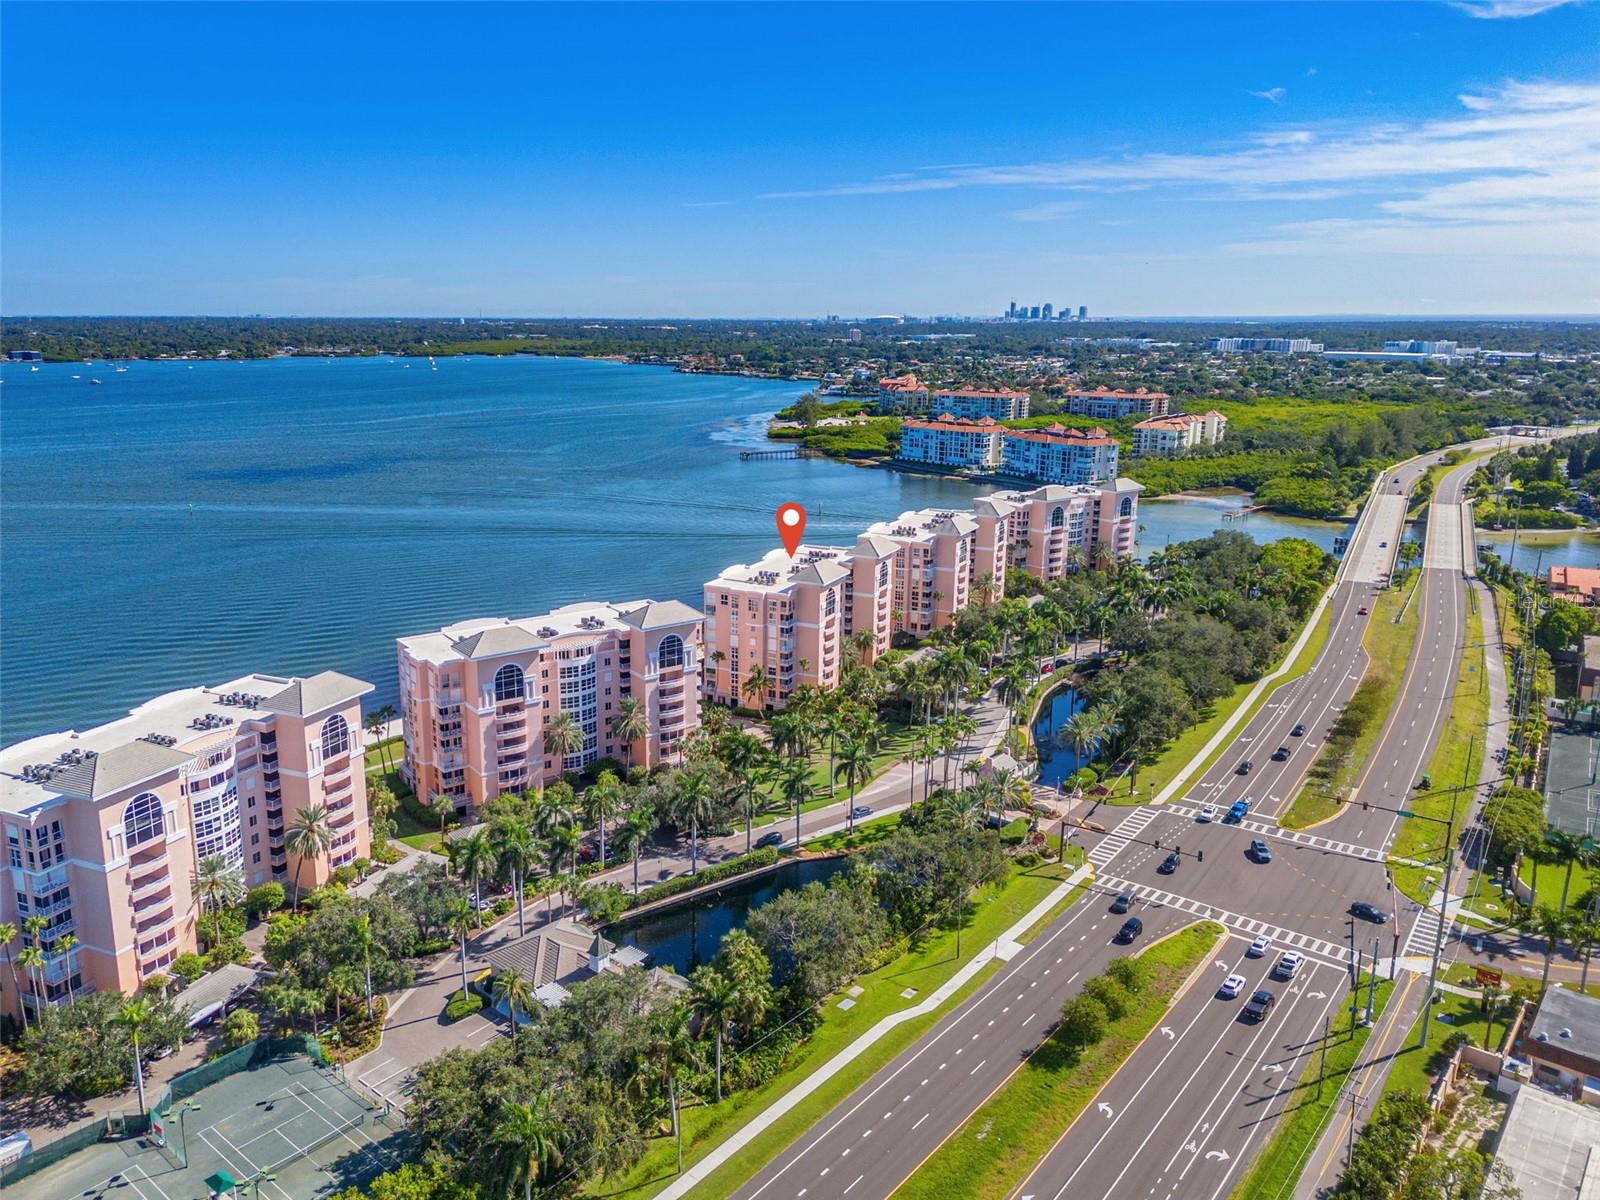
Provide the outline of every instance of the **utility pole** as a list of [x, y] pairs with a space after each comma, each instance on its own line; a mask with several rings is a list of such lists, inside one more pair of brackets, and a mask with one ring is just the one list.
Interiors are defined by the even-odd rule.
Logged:
[[1352, 942], [1353, 952], [1355, 956], [1353, 965], [1352, 986], [1350, 996], [1350, 1027], [1349, 1036], [1353, 1038], [1358, 1019], [1359, 1003], [1359, 975], [1362, 958], [1362, 951], [1354, 948], [1353, 937], [1353, 921], [1352, 923]]
[[1324, 1020], [1324, 1028], [1322, 1033], [1316, 1098], [1320, 1100], [1322, 1093], [1323, 1084], [1326, 1073], [1326, 1055], [1330, 1031], [1331, 1019], [1325, 1015]]
[[1440, 915], [1430, 969], [1428, 992], [1424, 1000], [1419, 1048], [1427, 1046], [1431, 1009], [1436, 991], [1445, 927], [1449, 919], [1448, 910], [1453, 875], [1455, 842], [1454, 835], [1454, 801], [1447, 819], [1447, 840], [1445, 850], [1445, 872]]
[[1372, 961], [1372, 970], [1369, 975], [1368, 994], [1364, 1024], [1369, 1026], [1373, 1023], [1376, 984], [1378, 979], [1379, 939], [1375, 937]]

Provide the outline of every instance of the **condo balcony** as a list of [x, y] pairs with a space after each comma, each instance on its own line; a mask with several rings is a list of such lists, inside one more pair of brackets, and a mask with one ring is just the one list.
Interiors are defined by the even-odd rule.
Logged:
[[176, 914], [169, 908], [165, 908], [156, 915], [135, 924], [134, 932], [136, 937], [143, 939], [176, 925]]
[[35, 906], [32, 911], [35, 916], [50, 917], [71, 907], [73, 898], [69, 895], [63, 899], [50, 904]]
[[167, 851], [165, 837], [158, 836], [148, 840], [131, 850], [129, 854], [129, 864], [130, 874], [136, 871], [142, 872], [146, 868], [165, 863], [167, 859]]
[[350, 794], [352, 786], [352, 778], [347, 774], [325, 783], [324, 794], [330, 800]]
[[164, 871], [157, 875], [140, 879], [135, 887], [131, 878], [129, 896], [137, 911], [141, 901], [151, 897], [170, 893], [171, 880], [169, 875]]
[[172, 900], [170, 885], [147, 889], [143, 895], [133, 897], [132, 911], [136, 919], [144, 917], [171, 906]]

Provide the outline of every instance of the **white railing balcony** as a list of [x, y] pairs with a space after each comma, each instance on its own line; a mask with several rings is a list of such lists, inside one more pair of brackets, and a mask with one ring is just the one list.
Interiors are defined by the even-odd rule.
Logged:
[[72, 903], [72, 898], [70, 895], [65, 898], [50, 904], [39, 906], [33, 909], [33, 914], [46, 917], [52, 916], [70, 907]]

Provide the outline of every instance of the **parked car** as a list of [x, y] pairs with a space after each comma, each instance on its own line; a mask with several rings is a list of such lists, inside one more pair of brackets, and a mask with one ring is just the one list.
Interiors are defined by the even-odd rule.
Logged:
[[1115, 937], [1115, 941], [1122, 944], [1132, 943], [1142, 931], [1142, 920], [1136, 917], [1131, 917], [1123, 925]]
[[1275, 1002], [1275, 995], [1268, 990], [1262, 989], [1254, 992], [1241, 1011], [1242, 1019], [1253, 1022], [1259, 1022], [1269, 1013]]
[[1053, 672], [1055, 664], [1052, 662], [1050, 663], [1045, 663], [1041, 668], [1041, 674], [1048, 674]]
[[1367, 902], [1356, 902], [1351, 905], [1349, 911], [1356, 917], [1378, 924], [1383, 924], [1389, 921], [1389, 914], [1377, 906]]
[[1136, 895], [1130, 888], [1118, 894], [1111, 905], [1110, 911], [1115, 914], [1124, 914], [1130, 910], [1136, 899]]
[[1288, 746], [1281, 746], [1272, 754], [1272, 759], [1278, 762], [1282, 762], [1286, 761], [1290, 758], [1291, 752]]
[[1234, 999], [1240, 994], [1246, 985], [1246, 980], [1243, 975], [1235, 974], [1230, 974], [1223, 982], [1218, 991], [1218, 997], [1225, 999]]
[[786, 841], [785, 835], [777, 830], [764, 834], [755, 841], [755, 846], [759, 848], [768, 846], [781, 847]]
[[1266, 864], [1271, 862], [1271, 852], [1268, 843], [1261, 839], [1253, 839], [1250, 844], [1248, 852], [1249, 857], [1259, 864]]
[[1175, 851], [1169, 853], [1158, 868], [1158, 873], [1171, 875], [1170, 874], [1174, 873], [1180, 862], [1180, 855]]
[[1243, 760], [1238, 765], [1236, 769], [1236, 774], [1242, 776], [1248, 775], [1252, 769], [1253, 765], [1250, 760]]
[[1295, 976], [1301, 964], [1304, 960], [1304, 956], [1298, 951], [1289, 951], [1282, 955], [1275, 966], [1273, 972], [1274, 977], [1284, 980], [1290, 980]]
[[1208, 823], [1214, 821], [1218, 814], [1218, 809], [1216, 805], [1208, 803], [1201, 808], [1197, 815], [1197, 820], [1201, 823]]
[[1251, 943], [1246, 952], [1247, 957], [1256, 958], [1261, 957], [1272, 947], [1272, 938], [1267, 935], [1258, 935]]
[[1291, 737], [1303, 737], [1306, 731], [1306, 726], [1302, 723], [1297, 723], [1291, 731]]

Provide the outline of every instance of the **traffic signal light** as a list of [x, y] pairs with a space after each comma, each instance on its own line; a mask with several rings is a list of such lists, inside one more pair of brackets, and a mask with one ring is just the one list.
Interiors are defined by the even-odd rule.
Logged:
[[1370, 807], [1368, 802], [1363, 800], [1362, 803], [1362, 807], [1363, 811], [1369, 811]]

